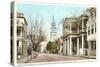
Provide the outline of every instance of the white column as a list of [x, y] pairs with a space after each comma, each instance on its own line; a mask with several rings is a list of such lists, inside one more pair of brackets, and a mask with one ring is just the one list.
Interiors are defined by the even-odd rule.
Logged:
[[82, 35], [82, 53], [81, 53], [83, 56], [84, 52], [84, 35]]
[[19, 40], [19, 47], [22, 48], [22, 41]]
[[70, 49], [69, 54], [72, 55], [72, 37], [70, 37], [70, 46], [69, 51]]
[[69, 39], [67, 39], [67, 55], [69, 55]]
[[64, 55], [66, 55], [66, 40], [64, 40], [63, 51]]
[[77, 39], [77, 55], [79, 55], [79, 36]]

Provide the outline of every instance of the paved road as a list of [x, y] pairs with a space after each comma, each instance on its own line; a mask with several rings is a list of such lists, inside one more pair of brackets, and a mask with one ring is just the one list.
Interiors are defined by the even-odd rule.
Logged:
[[84, 58], [76, 56], [64, 56], [56, 54], [50, 54], [40, 53], [42, 54], [37, 54], [39, 55], [35, 58], [37, 59], [31, 59], [28, 63], [41, 62], [47, 62], [50, 61], [48, 62], [53, 61], [61, 61], [74, 60], [83, 60], [87, 58]]

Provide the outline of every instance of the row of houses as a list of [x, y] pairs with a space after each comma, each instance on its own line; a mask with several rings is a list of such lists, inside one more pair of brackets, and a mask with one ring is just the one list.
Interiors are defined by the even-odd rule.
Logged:
[[81, 54], [81, 56], [85, 55], [89, 55], [96, 56], [96, 8], [92, 7], [94, 8], [90, 8], [86, 10], [87, 12], [87, 14], [82, 14], [82, 15], [77, 17], [75, 16], [71, 17], [67, 17], [64, 19], [63, 28], [63, 54], [66, 55], [76, 55], [80, 56]]

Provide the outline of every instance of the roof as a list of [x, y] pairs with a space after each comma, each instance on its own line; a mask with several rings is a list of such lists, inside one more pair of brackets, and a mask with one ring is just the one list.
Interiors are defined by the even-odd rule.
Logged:
[[24, 19], [26, 24], [28, 25], [28, 24], [25, 17], [24, 18], [24, 14], [22, 13], [17, 12], [17, 18], [23, 18]]

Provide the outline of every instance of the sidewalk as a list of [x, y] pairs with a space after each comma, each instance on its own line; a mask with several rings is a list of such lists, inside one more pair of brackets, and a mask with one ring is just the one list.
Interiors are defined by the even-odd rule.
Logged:
[[32, 51], [32, 53], [31, 57], [29, 56], [27, 56], [16, 61], [19, 63], [26, 63], [30, 61], [32, 59], [36, 59], [37, 53], [38, 52]]
[[28, 56], [23, 58], [22, 58], [16, 61], [19, 63], [26, 63], [28, 60]]
[[91, 59], [96, 59], [96, 56], [79, 56], [81, 57]]
[[78, 57], [90, 59], [96, 59], [96, 56], [92, 56], [84, 55], [76, 56], [78, 55], [74, 55], [71, 57]]

